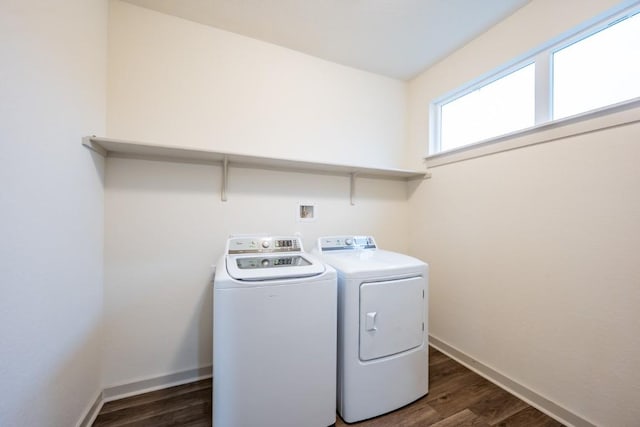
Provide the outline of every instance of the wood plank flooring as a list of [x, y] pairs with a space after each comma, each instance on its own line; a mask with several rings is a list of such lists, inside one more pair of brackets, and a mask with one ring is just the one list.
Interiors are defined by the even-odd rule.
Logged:
[[[336, 427], [352, 426], [357, 427], [384, 427], [389, 426], [416, 427], [431, 426], [435, 427], [494, 426], [555, 427], [561, 424], [474, 373], [435, 349], [430, 348], [429, 361], [429, 392], [427, 396], [394, 412], [358, 423], [347, 424], [338, 417]], [[211, 379], [192, 383], [105, 403], [93, 425], [97, 427], [114, 427], [118, 426], [139, 427], [145, 426], [154, 427], [180, 426], [189, 427], [211, 426], [212, 392]]]

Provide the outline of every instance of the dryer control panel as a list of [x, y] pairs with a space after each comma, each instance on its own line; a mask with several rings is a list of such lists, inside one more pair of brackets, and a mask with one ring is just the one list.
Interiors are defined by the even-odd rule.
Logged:
[[361, 236], [343, 235], [341, 236], [334, 236], [320, 237], [318, 240], [318, 247], [321, 252], [324, 252], [340, 250], [353, 250], [374, 249], [378, 249], [373, 236]]

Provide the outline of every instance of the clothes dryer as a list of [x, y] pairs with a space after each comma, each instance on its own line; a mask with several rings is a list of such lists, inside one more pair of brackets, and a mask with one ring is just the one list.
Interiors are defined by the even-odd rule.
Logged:
[[337, 287], [335, 270], [303, 251], [299, 237], [273, 237], [245, 236], [230, 238], [227, 243], [225, 253], [217, 264], [214, 283], [213, 406], [213, 425], [217, 427], [252, 427], [259, 426], [324, 427], [334, 424], [336, 419], [336, 357]]
[[338, 359], [337, 404], [338, 411], [345, 421], [351, 423], [374, 417], [395, 410], [424, 396], [428, 391], [428, 264], [406, 255], [378, 249], [373, 236], [331, 236], [319, 238], [316, 252], [325, 263], [334, 267], [338, 274]]

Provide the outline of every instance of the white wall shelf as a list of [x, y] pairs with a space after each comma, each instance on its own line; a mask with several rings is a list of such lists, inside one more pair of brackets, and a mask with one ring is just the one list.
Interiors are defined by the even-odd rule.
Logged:
[[82, 145], [106, 157], [119, 157], [157, 159], [172, 161], [195, 161], [222, 165], [223, 172], [221, 195], [221, 200], [226, 201], [227, 197], [228, 171], [229, 166], [285, 171], [350, 176], [350, 194], [351, 204], [354, 204], [355, 190], [355, 177], [388, 179], [409, 181], [428, 178], [429, 174], [425, 171], [385, 168], [375, 168], [334, 163], [315, 162], [300, 160], [255, 156], [210, 150], [196, 149], [93, 136], [83, 137]]

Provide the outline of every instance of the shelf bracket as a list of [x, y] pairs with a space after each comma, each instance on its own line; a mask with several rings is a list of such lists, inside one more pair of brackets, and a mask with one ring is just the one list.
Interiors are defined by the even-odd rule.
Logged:
[[355, 179], [357, 174], [355, 172], [351, 172], [353, 173], [350, 173], [350, 205], [353, 206], [355, 205]]
[[106, 158], [108, 154], [107, 150], [105, 150], [102, 146], [93, 143], [92, 138], [95, 138], [95, 135], [91, 136], [86, 136], [82, 138], [82, 145], [89, 149], [90, 150]]
[[222, 167], [223, 165], [222, 172], [222, 180], [221, 197], [221, 201], [226, 202], [227, 200], [228, 175], [228, 160], [227, 156], [224, 156], [223, 162]]

